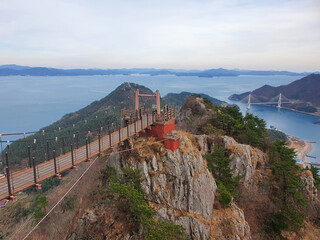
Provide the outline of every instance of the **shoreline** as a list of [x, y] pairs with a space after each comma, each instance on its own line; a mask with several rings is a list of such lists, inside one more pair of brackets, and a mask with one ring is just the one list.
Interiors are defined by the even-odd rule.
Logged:
[[[313, 116], [320, 117], [319, 107], [317, 107], [318, 111], [314, 113], [305, 112], [300, 110], [298, 110], [291, 108], [281, 106], [281, 109], [283, 109], [299, 113]], [[259, 103], [260, 106], [264, 106], [276, 108], [278, 107], [275, 105]], [[232, 99], [231, 97], [231, 100], [229, 95], [228, 99], [232, 101], [241, 102], [241, 100]], [[255, 105], [255, 103], [250, 103], [253, 105]], [[320, 123], [316, 123], [314, 124], [319, 124], [320, 126]]]
[[290, 108], [282, 107], [281, 108], [291, 111], [300, 113], [309, 115], [313, 116], [320, 117], [320, 114], [318, 112], [314, 113], [310, 113], [294, 109]]
[[296, 158], [301, 161], [296, 163], [303, 165], [301, 166], [305, 167], [307, 163], [306, 158], [308, 154], [308, 153], [312, 151], [312, 143], [300, 139], [294, 136], [288, 135], [287, 134], [289, 143], [286, 147], [291, 148], [295, 150], [297, 156], [296, 157]]

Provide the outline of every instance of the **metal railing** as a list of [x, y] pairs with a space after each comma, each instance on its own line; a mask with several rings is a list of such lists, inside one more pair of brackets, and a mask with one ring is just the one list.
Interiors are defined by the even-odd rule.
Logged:
[[120, 125], [112, 132], [109, 130], [112, 128], [106, 127], [107, 131], [102, 131], [102, 128], [93, 134], [89, 132], [87, 135], [83, 135], [85, 141], [83, 145], [79, 146], [78, 140], [73, 136], [73, 141], [69, 142], [69, 146], [62, 141], [63, 144], [59, 147], [57, 144], [49, 149], [49, 145], [46, 141], [46, 150], [44, 155], [40, 156], [38, 155], [28, 147], [26, 150], [28, 153], [28, 167], [18, 171], [12, 171], [9, 164], [10, 160], [10, 154], [5, 153], [5, 169], [6, 177], [0, 179], [0, 199], [6, 198], [14, 195], [14, 194], [27, 188], [38, 184], [42, 181], [53, 176], [58, 176], [61, 172], [74, 167], [81, 162], [88, 160], [92, 157], [99, 154], [143, 130], [155, 123], [162, 124], [175, 118], [175, 109], [170, 109], [166, 106], [160, 114], [142, 109], [134, 113], [133, 117], [130, 118], [130, 121], [125, 121], [125, 126], [121, 128]]
[[98, 133], [96, 139], [90, 143], [90, 139], [86, 138], [85, 145], [76, 147], [76, 144], [70, 144], [70, 151], [56, 157], [56, 149], [50, 149], [50, 159], [42, 159], [45, 161], [37, 165], [36, 162], [40, 161], [34, 156], [30, 156], [31, 160], [31, 164], [28, 168], [18, 171], [12, 172], [9, 165], [10, 157], [8, 153], [5, 154], [6, 159], [5, 166], [6, 177], [0, 180], [0, 199], [3, 199], [14, 195], [14, 194], [27, 188], [35, 185], [46, 179], [57, 175], [66, 170], [74, 167], [81, 162], [85, 161], [96, 155], [97, 155], [123, 141], [153, 124], [152, 118], [153, 120], [152, 114], [143, 114], [140, 120], [135, 121], [130, 124], [126, 124], [126, 126], [112, 132], [108, 132], [108, 134]]

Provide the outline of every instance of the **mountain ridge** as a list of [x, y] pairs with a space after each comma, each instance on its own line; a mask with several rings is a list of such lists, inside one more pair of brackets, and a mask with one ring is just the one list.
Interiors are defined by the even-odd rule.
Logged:
[[279, 75], [300, 76], [304, 76], [310, 74], [309, 72], [303, 72], [301, 73], [285, 71], [275, 71], [245, 70], [217, 68], [204, 70], [194, 70], [172, 69], [139, 68], [103, 69], [96, 68], [84, 69], [63, 69], [57, 68], [39, 67], [35, 67], [21, 66], [13, 64], [7, 65], [0, 65], [0, 76], [80, 76], [103, 75], [116, 75], [147, 74], [151, 76], [165, 75], [186, 76], [193, 76], [211, 78], [211, 77], [226, 76], [253, 75], [262, 75], [266, 76], [271, 75]]

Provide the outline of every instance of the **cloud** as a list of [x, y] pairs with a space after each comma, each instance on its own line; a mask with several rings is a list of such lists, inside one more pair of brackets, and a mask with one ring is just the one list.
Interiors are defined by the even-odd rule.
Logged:
[[320, 5], [317, 0], [285, 1], [235, 1], [179, 0], [175, 1], [125, 0], [114, 1], [80, 0], [2, 0], [0, 7], [0, 65], [11, 62], [22, 64], [63, 67], [168, 67], [189, 68], [232, 67], [270, 69], [282, 69], [298, 71], [312, 71], [319, 70], [320, 54]]

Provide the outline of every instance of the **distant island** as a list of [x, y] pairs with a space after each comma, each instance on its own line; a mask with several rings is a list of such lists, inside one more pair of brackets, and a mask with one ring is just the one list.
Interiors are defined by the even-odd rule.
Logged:
[[205, 70], [186, 70], [166, 69], [144, 68], [134, 68], [128, 69], [124, 68], [120, 69], [64, 69], [41, 67], [35, 67], [23, 66], [12, 64], [6, 65], [0, 65], [0, 76], [81, 76], [104, 75], [131, 75], [140, 74], [153, 76], [162, 75], [189, 76], [205, 77], [207, 78], [223, 76], [233, 76], [235, 77], [241, 75], [262, 75], [266, 76], [277, 75], [300, 76], [305, 76], [311, 73], [305, 72], [300, 73], [285, 71], [270, 71], [248, 70], [244, 70], [232, 69], [232, 70], [221, 68]]
[[276, 87], [265, 85], [251, 92], [247, 92], [240, 94], [234, 94], [229, 97], [230, 100], [242, 101], [243, 102], [248, 102], [249, 94], [251, 94], [251, 104], [258, 104], [262, 105], [277, 106], [278, 99], [281, 93], [281, 107], [287, 109], [309, 114], [320, 116], [320, 74], [311, 74], [307, 76], [293, 82], [287, 85]]

